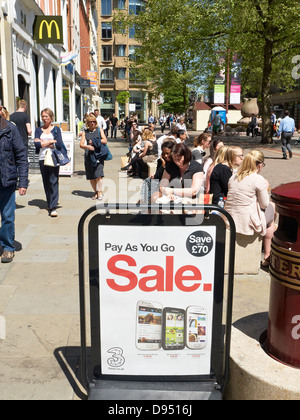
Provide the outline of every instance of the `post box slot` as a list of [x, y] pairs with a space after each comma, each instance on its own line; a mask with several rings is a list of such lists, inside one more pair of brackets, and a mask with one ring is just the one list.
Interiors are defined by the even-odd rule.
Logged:
[[298, 225], [298, 224], [297, 220], [291, 217], [280, 215], [279, 218], [279, 225], [277, 230], [275, 231], [274, 236], [281, 241], [285, 242], [294, 243], [297, 241]]

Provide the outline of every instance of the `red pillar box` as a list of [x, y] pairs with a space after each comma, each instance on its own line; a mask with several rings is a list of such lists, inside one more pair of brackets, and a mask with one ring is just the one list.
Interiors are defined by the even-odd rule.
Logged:
[[267, 339], [265, 344], [265, 348], [269, 355], [281, 362], [294, 367], [300, 368], [300, 182], [296, 182], [279, 186], [272, 191], [272, 198], [276, 205], [276, 210], [279, 215], [279, 225], [272, 242], [272, 248], [270, 268], [271, 282], [269, 316]]

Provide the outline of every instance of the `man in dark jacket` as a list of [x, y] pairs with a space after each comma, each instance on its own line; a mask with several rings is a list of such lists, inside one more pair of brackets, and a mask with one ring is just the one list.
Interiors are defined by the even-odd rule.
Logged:
[[13, 261], [15, 248], [14, 246], [15, 230], [15, 194], [17, 182], [19, 177], [19, 193], [22, 197], [26, 194], [28, 186], [28, 164], [27, 151], [19, 132], [15, 125], [5, 120], [1, 115], [2, 108], [0, 105], [0, 213], [1, 217], [0, 240], [0, 254], [2, 263], [9, 263]]

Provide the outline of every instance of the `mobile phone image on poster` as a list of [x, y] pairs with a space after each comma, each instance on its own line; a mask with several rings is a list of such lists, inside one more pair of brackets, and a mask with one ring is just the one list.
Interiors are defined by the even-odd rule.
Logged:
[[161, 304], [147, 301], [139, 301], [137, 305], [137, 313], [136, 336], [136, 347], [140, 350], [156, 350], [160, 349], [162, 340], [162, 313], [163, 309]]
[[100, 338], [102, 371], [103, 375], [158, 376], [193, 376], [210, 374], [211, 366], [210, 360], [211, 356], [214, 285], [216, 226], [197, 227], [193, 226], [129, 226], [99, 226], [99, 271], [100, 293]]

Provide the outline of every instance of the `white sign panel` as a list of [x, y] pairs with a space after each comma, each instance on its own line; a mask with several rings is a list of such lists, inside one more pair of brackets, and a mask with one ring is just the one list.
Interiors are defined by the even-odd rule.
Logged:
[[101, 347], [101, 357], [102, 373], [110, 375], [177, 376], [210, 375], [211, 367], [211, 359], [215, 255], [216, 249], [216, 226], [182, 226], [170, 227], [166, 226], [99, 226], [99, 255]]
[[68, 154], [68, 156], [71, 160], [69, 164], [60, 167], [60, 175], [71, 176], [73, 175], [74, 169], [74, 133], [72, 132], [62, 132], [62, 137], [64, 144], [66, 147]]
[[136, 105], [134, 102], [133, 104], [129, 104], [129, 112], [135, 112], [136, 110]]

